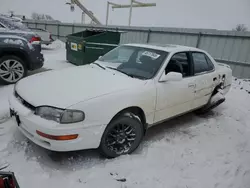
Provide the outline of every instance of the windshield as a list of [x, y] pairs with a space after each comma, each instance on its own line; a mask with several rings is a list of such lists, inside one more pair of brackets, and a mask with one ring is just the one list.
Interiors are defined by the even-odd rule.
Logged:
[[14, 19], [9, 18], [5, 18], [1, 17], [0, 20], [1, 23], [5, 25], [8, 29], [15, 30], [30, 31], [30, 29], [22, 23], [21, 22]]
[[99, 60], [103, 66], [114, 69], [114, 68], [118, 71], [131, 76], [132, 77], [136, 77], [142, 79], [149, 79], [153, 78], [161, 66], [163, 62], [166, 58], [168, 54], [168, 52], [147, 48], [131, 46], [123, 45], [125, 46], [120, 46], [109, 52], [99, 59]]

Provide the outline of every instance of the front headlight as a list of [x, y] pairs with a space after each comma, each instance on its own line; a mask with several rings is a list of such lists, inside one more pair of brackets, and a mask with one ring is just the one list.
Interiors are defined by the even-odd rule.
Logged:
[[82, 121], [85, 119], [85, 115], [82, 111], [76, 110], [65, 110], [61, 117], [61, 122], [59, 123], [74, 123]]
[[83, 112], [78, 110], [65, 110], [57, 108], [46, 106], [40, 106], [42, 107], [37, 107], [35, 111], [35, 114], [38, 115], [43, 118], [48, 120], [52, 120], [62, 124], [70, 123], [74, 123], [79, 122], [84, 120], [85, 116]]

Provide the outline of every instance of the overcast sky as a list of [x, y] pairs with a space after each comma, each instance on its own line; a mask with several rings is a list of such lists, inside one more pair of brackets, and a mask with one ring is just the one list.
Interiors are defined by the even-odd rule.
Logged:
[[[158, 6], [150, 8], [133, 8], [132, 26], [157, 26], [176, 27], [199, 28], [232, 29], [237, 23], [245, 24], [250, 30], [250, 0], [139, 0], [142, 2], [156, 2]], [[0, 0], [0, 13], [8, 13], [8, 11], [13, 10], [17, 14], [24, 14], [29, 17], [33, 11], [34, 12], [49, 14], [55, 19], [67, 22], [81, 22], [81, 11], [76, 7], [75, 11], [71, 13], [69, 6], [65, 4], [66, 0]], [[107, 0], [81, 0], [89, 10], [91, 10], [102, 23], [105, 23]], [[127, 25], [128, 21], [129, 9], [115, 9], [114, 11], [110, 10], [110, 15], [109, 24], [116, 25]], [[130, 0], [108, 0], [117, 3], [128, 4]]]

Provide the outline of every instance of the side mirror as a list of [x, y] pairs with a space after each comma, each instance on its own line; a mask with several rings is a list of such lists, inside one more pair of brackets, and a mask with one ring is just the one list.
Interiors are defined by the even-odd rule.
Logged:
[[163, 74], [160, 79], [159, 81], [161, 82], [172, 81], [181, 81], [183, 77], [181, 73], [175, 72], [169, 72], [167, 75]]
[[102, 56], [99, 56], [98, 59], [99, 60]]

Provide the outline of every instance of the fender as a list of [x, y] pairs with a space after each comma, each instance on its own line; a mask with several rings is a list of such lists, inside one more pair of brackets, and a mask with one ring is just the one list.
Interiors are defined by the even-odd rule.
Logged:
[[8, 47], [0, 49], [0, 57], [3, 55], [9, 54], [12, 55], [17, 54], [22, 55], [20, 56], [25, 58], [23, 59], [28, 59], [29, 54], [25, 48], [18, 46], [20, 47], [14, 46], [10, 47]]

